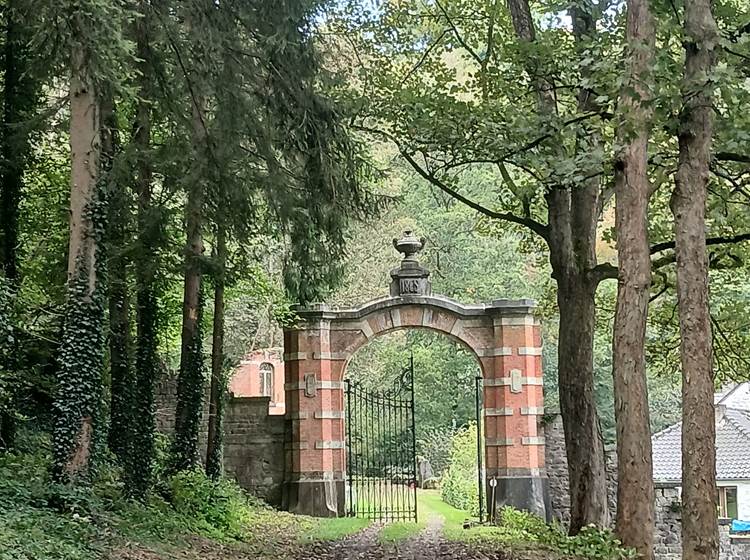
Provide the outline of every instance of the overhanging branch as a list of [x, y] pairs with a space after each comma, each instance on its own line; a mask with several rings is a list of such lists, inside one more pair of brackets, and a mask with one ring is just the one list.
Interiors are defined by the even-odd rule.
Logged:
[[548, 226], [530, 218], [518, 216], [512, 213], [506, 212], [499, 212], [489, 209], [474, 201], [466, 197], [423, 168], [409, 153], [400, 148], [401, 154], [417, 173], [423, 178], [450, 196], [469, 207], [488, 217], [522, 225], [526, 227], [541, 237], [548, 242]]
[[723, 161], [729, 161], [742, 163], [746, 163], [750, 164], [750, 155], [731, 152], [717, 152], [714, 156], [716, 160]]
[[[706, 246], [738, 243], [750, 240], [750, 232], [729, 236], [722, 236], [710, 237], [706, 239]], [[654, 255], [661, 252], [675, 248], [675, 242], [673, 241], [667, 241], [655, 244], [650, 247], [650, 254]]]

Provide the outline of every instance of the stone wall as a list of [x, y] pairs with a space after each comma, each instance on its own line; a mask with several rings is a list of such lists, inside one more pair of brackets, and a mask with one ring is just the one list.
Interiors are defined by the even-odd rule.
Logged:
[[[548, 480], [551, 506], [551, 517], [566, 525], [570, 522], [570, 505], [568, 480], [568, 467], [562, 420], [559, 412], [554, 410], [545, 415], [544, 424], [545, 446], [545, 462]], [[617, 483], [617, 458], [616, 451], [613, 446], [608, 446], [605, 450], [607, 466], [607, 491], [611, 522], [614, 524], [616, 505]]]
[[657, 486], [655, 490], [655, 535], [654, 544], [655, 556], [657, 560], [681, 560], [682, 549], [681, 544], [681, 520], [679, 491], [675, 488]]
[[570, 501], [568, 489], [568, 477], [566, 451], [564, 438], [563, 427], [559, 414], [553, 412], [545, 417], [544, 429], [545, 443], [545, 463], [548, 480], [551, 511], [551, 517], [567, 526], [570, 520]]
[[[284, 439], [284, 416], [269, 415], [269, 397], [235, 397], [229, 396], [225, 408], [224, 431], [224, 468], [227, 475], [236, 479], [239, 485], [251, 493], [262, 498], [270, 504], [276, 506], [281, 505], [284, 459], [283, 445]], [[156, 425], [158, 431], [170, 435], [174, 432], [176, 395], [176, 377], [166, 375], [157, 386], [155, 395]], [[207, 390], [199, 437], [201, 458], [205, 457], [207, 434], [208, 402], [208, 388]]]
[[235, 397], [228, 400], [224, 425], [224, 467], [227, 475], [235, 478], [240, 486], [274, 506], [281, 506], [283, 477], [284, 473], [284, 416], [269, 414], [270, 397]]
[[[681, 521], [680, 498], [678, 489], [673, 487], [656, 487], [656, 512], [655, 556], [657, 560], [681, 560], [682, 554]], [[719, 560], [747, 560], [750, 556], [750, 537], [731, 534], [729, 522], [720, 521], [719, 527], [720, 547]]]
[[[546, 416], [545, 431], [546, 446], [545, 451], [547, 474], [549, 479], [550, 499], [553, 518], [567, 524], [570, 518], [569, 507], [567, 462], [562, 424], [559, 414], [552, 414]], [[682, 549], [680, 497], [678, 488], [657, 485], [655, 492], [655, 541], [654, 548], [656, 560], [681, 560]], [[730, 534], [728, 524], [720, 524], [720, 560], [750, 560], [750, 538]], [[616, 454], [613, 449], [607, 449], [608, 495], [613, 525], [616, 505]]]

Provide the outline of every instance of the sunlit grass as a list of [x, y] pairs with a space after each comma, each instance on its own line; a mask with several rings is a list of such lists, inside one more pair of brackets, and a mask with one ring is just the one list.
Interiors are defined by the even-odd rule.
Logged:
[[306, 524], [300, 534], [300, 541], [324, 541], [339, 540], [364, 529], [370, 525], [371, 521], [366, 519], [351, 517], [340, 517], [338, 518], [326, 518], [316, 519]]

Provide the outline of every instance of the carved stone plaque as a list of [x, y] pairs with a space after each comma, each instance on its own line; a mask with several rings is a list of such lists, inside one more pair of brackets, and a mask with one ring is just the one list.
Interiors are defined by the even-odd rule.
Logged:
[[310, 398], [314, 398], [317, 393], [317, 384], [316, 377], [314, 373], [309, 373], [304, 375], [304, 393], [306, 397]]
[[420, 279], [410, 278], [400, 278], [400, 294], [419, 294], [422, 292], [420, 284], [421, 284]]
[[510, 372], [510, 389], [511, 393], [522, 393], [522, 372], [517, 369], [512, 369]]

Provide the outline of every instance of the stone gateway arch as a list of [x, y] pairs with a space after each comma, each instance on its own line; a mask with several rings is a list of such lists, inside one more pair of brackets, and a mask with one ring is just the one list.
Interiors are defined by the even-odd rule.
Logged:
[[465, 305], [446, 297], [431, 294], [428, 271], [420, 266], [415, 256], [425, 243], [406, 232], [405, 237], [393, 243], [405, 256], [399, 267], [391, 271], [390, 295], [351, 309], [334, 309], [322, 304], [297, 309], [299, 323], [284, 332], [286, 416], [284, 507], [291, 512], [316, 516], [345, 515], [346, 451], [344, 377], [348, 362], [357, 350], [377, 336], [400, 329], [420, 328], [440, 332], [459, 342], [476, 356], [483, 378], [484, 454], [486, 497], [494, 497], [496, 507], [509, 505], [547, 517], [549, 510], [542, 427], [543, 401], [540, 325], [534, 314], [534, 300], [496, 300], [491, 303]]

